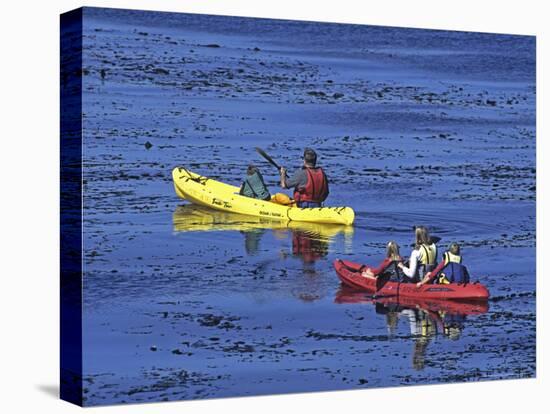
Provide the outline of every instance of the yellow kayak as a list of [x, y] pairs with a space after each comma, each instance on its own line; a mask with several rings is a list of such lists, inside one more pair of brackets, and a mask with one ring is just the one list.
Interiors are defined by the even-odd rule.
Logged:
[[178, 206], [173, 214], [173, 221], [174, 231], [181, 232], [220, 231], [226, 230], [239, 231], [250, 231], [260, 229], [285, 230], [297, 231], [302, 232], [317, 238], [329, 240], [337, 235], [342, 234], [347, 238], [353, 235], [354, 231], [353, 226], [344, 226], [336, 224], [325, 224], [305, 222], [276, 220], [264, 217], [259, 217], [225, 212], [191, 204]]
[[274, 202], [255, 199], [239, 195], [239, 188], [192, 172], [182, 167], [176, 167], [172, 172], [175, 190], [178, 196], [195, 204], [222, 211], [272, 219], [276, 220], [351, 225], [355, 217], [354, 211], [349, 207], [336, 207], [302, 208], [274, 203]]

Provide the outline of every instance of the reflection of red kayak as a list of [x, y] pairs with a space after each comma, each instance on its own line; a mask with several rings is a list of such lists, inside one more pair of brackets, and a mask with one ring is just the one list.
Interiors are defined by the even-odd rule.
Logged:
[[445, 312], [450, 314], [467, 315], [473, 315], [486, 313], [489, 308], [487, 301], [461, 301], [453, 300], [451, 301], [439, 299], [429, 299], [421, 298], [389, 296], [376, 298], [372, 298], [364, 292], [344, 287], [337, 292], [335, 302], [340, 304], [379, 303], [386, 305], [393, 304], [407, 308], [419, 308], [426, 311], [437, 312]]
[[357, 290], [361, 290], [370, 292], [385, 296], [398, 296], [402, 298], [406, 297], [428, 299], [482, 300], [488, 299], [489, 295], [487, 288], [483, 285], [478, 283], [460, 284], [427, 284], [417, 288], [415, 283], [401, 283], [381, 278], [376, 279], [363, 277], [360, 271], [362, 265], [357, 263], [343, 260], [334, 260], [334, 266], [338, 276], [343, 283], [348, 286]]

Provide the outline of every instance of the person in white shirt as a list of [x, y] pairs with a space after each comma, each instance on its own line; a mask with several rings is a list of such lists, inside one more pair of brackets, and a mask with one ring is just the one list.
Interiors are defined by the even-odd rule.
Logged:
[[415, 226], [415, 245], [411, 253], [408, 266], [406, 266], [402, 263], [398, 263], [398, 267], [402, 270], [409, 282], [417, 282], [421, 280], [425, 274], [435, 267], [437, 259], [437, 247], [436, 245], [430, 236], [427, 228], [423, 226]]

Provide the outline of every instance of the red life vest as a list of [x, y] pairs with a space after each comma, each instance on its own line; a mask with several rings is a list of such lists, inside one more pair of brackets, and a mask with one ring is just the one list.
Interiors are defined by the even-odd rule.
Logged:
[[297, 188], [294, 194], [294, 199], [298, 202], [313, 202], [322, 203], [327, 198], [329, 193], [328, 180], [322, 168], [320, 167], [314, 168], [308, 167], [304, 167], [308, 177], [307, 183], [305, 188]]
[[309, 234], [298, 231], [293, 232], [292, 247], [293, 255], [301, 258], [304, 263], [313, 263], [328, 254], [328, 245], [326, 242], [316, 239]]

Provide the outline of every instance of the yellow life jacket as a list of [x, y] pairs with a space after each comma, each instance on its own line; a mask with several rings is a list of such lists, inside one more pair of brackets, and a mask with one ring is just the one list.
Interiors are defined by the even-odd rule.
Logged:
[[437, 249], [436, 245], [433, 243], [429, 245], [425, 244], [424, 244], [420, 246], [420, 253], [419, 260], [422, 265], [435, 265], [435, 264], [437, 257]]
[[421, 323], [421, 335], [425, 337], [428, 336], [430, 327], [429, 323], [427, 319], [423, 319]]
[[450, 284], [450, 282], [446, 277], [444, 273], [442, 273], [438, 276], [437, 283], [438, 284]]
[[460, 255], [455, 255], [448, 251], [447, 251], [443, 254], [443, 258], [445, 262], [445, 266], [446, 265], [451, 262], [458, 263], [460, 264], [462, 261], [462, 259]]

